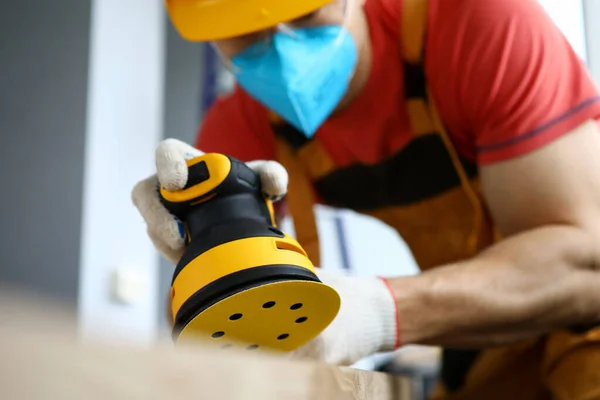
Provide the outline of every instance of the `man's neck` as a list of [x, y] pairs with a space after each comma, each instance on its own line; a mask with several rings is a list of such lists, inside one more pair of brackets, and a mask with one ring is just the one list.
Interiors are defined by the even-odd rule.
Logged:
[[362, 41], [362, 44], [358, 50], [358, 59], [356, 68], [353, 76], [349, 84], [348, 90], [336, 109], [334, 115], [342, 111], [351, 104], [353, 100], [357, 98], [365, 87], [371, 74], [372, 60], [372, 46], [368, 23], [366, 16], [363, 12], [358, 23], [360, 24], [359, 31], [364, 33], [365, 36]]

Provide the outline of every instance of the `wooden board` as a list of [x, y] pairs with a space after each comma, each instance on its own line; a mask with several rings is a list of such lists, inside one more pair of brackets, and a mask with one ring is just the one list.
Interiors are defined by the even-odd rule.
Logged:
[[84, 345], [78, 342], [73, 314], [59, 304], [40, 298], [36, 299], [0, 287], [0, 314], [2, 318], [0, 325], [0, 398], [25, 400], [50, 399], [83, 399], [87, 400], [154, 399], [283, 400], [321, 400], [342, 399], [403, 400], [412, 398], [410, 379], [383, 374], [331, 366], [314, 362], [291, 361], [274, 355], [253, 355], [246, 352], [223, 352], [205, 345], [187, 345], [176, 349], [169, 343], [158, 343], [149, 349], [96, 343]]

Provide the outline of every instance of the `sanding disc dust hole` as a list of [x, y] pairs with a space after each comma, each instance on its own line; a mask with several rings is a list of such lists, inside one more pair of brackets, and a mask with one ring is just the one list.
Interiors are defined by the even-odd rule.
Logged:
[[269, 301], [269, 302], [264, 303], [262, 307], [266, 309], [274, 307], [277, 304], [273, 301]]
[[[267, 309], [273, 308], [277, 303], [274, 301], [269, 301], [262, 304], [262, 308]], [[244, 315], [240, 313], [235, 313], [230, 316], [228, 320], [235, 321], [241, 319]], [[303, 307], [303, 303], [295, 303], [288, 308], [293, 311], [301, 309]], [[216, 331], [211, 336], [215, 339], [223, 337], [226, 333], [223, 331]], [[286, 333], [282, 333], [276, 338], [279, 340], [284, 340], [290, 337], [290, 334]], [[296, 319], [295, 322], [299, 324], [307, 321], [308, 317], [303, 316]], [[259, 348], [260, 345], [254, 344], [246, 347], [247, 350], [255, 350]], [[225, 344], [221, 346], [222, 349], [226, 349], [232, 347], [232, 344]]]

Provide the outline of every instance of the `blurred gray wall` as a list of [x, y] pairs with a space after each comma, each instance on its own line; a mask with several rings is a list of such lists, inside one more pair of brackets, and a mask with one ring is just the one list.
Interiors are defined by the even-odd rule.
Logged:
[[24, 285], [37, 291], [61, 296], [72, 302], [77, 298], [83, 179], [84, 150], [90, 22], [90, 0], [3, 0], [0, 7], [0, 180], [2, 186], [0, 206], [0, 281]]
[[[1, 5], [0, 20], [0, 179], [3, 188], [0, 206], [0, 281], [21, 285], [76, 302], [78, 291], [85, 133], [87, 98], [91, 0], [4, 0]], [[167, 42], [164, 131], [166, 137], [173, 137], [193, 143], [202, 116], [201, 103], [203, 64], [203, 46], [182, 40], [167, 21]], [[161, 293], [168, 294], [173, 266], [161, 259]], [[164, 303], [159, 312], [164, 315]]]

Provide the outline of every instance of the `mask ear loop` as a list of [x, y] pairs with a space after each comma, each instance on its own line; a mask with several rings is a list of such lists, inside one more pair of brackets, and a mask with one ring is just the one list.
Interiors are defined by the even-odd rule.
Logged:
[[[231, 58], [224, 55], [217, 45], [212, 42], [210, 44], [217, 53], [220, 59], [223, 63], [226, 69], [231, 73], [235, 75], [240, 72], [241, 72], [241, 68], [235, 65], [235, 64]], [[262, 45], [265, 49], [271, 46], [272, 39], [272, 35], [269, 35], [264, 38], [251, 45], [252, 46]]]
[[282, 33], [292, 38], [297, 39], [298, 37], [293, 28], [289, 27], [286, 23], [281, 23], [277, 25], [277, 31]]
[[[343, 3], [343, 20], [341, 24], [341, 27], [346, 30], [348, 30], [348, 26], [351, 20], [352, 20], [352, 16], [353, 14], [351, 5], [353, 1], [357, 1], [355, 0], [341, 0]], [[343, 40], [343, 36], [341, 33], [337, 39], [336, 37], [336, 43]]]
[[236, 69], [239, 73], [239, 69], [233, 64], [229, 58], [224, 55], [217, 45], [213, 42], [208, 42], [209, 46], [217, 53], [218, 57], [218, 58], [223, 64], [226, 70], [233, 74], [235, 74]]

